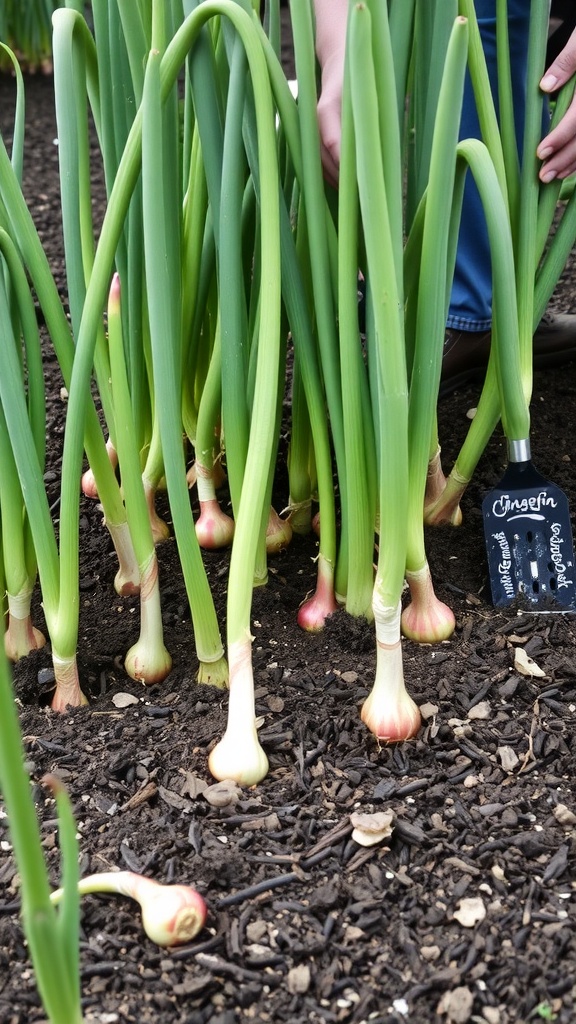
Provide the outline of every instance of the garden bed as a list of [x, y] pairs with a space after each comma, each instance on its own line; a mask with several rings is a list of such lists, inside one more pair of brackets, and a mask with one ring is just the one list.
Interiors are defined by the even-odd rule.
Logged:
[[[569, 1024], [575, 1013], [574, 869], [576, 660], [574, 615], [529, 615], [495, 611], [489, 600], [480, 508], [482, 496], [502, 475], [506, 450], [499, 432], [492, 441], [462, 502], [463, 525], [428, 531], [428, 552], [438, 595], [454, 609], [458, 623], [453, 639], [436, 647], [404, 643], [406, 685], [419, 705], [435, 705], [415, 742], [381, 748], [360, 722], [359, 709], [375, 677], [374, 627], [337, 612], [320, 635], [305, 635], [295, 623], [298, 605], [315, 584], [315, 539], [295, 537], [288, 550], [271, 560], [269, 582], [253, 595], [255, 695], [271, 772], [258, 787], [237, 793], [226, 807], [213, 806], [206, 756], [226, 725], [226, 693], [195, 684], [196, 661], [186, 594], [173, 539], [159, 549], [165, 640], [175, 664], [164, 684], [145, 689], [125, 677], [121, 658], [137, 635], [138, 602], [119, 598], [113, 590], [114, 559], [97, 504], [82, 497], [80, 671], [90, 705], [59, 717], [48, 710], [50, 655], [46, 648], [16, 665], [14, 675], [29, 768], [36, 783], [46, 771], [60, 775], [70, 792], [78, 822], [83, 874], [118, 867], [136, 869], [163, 881], [187, 881], [201, 890], [209, 905], [208, 925], [191, 945], [173, 953], [157, 949], [142, 933], [138, 908], [122, 898], [86, 897], [82, 904], [82, 990], [87, 1021], [171, 1024], [227, 1024], [244, 1019], [303, 1022], [483, 1021], [498, 1024], [551, 1018]], [[64, 290], [52, 80], [30, 77], [27, 88], [25, 191], [59, 284]], [[576, 367], [535, 374], [532, 441], [535, 464], [576, 503], [573, 426], [576, 415]], [[43, 1020], [17, 914], [0, 910], [0, 1021], [13, 1024]], [[57, 510], [64, 403], [56, 360], [46, 354], [49, 411], [47, 488]], [[469, 387], [440, 402], [439, 414], [444, 463], [449, 468], [467, 429], [477, 390]], [[351, 812], [393, 809], [396, 823], [390, 841], [366, 849], [352, 840]], [[54, 807], [36, 785], [45, 851], [56, 885], [59, 870]], [[204, 556], [224, 632], [228, 555]], [[4, 846], [0, 859], [0, 901], [6, 907], [17, 899], [16, 866]], [[576, 272], [570, 264], [553, 300], [565, 312], [576, 311]], [[14, 81], [0, 77], [0, 126], [6, 138], [13, 107]], [[521, 676], [513, 667], [517, 648], [524, 648], [545, 674], [541, 677]], [[472, 927], [459, 920], [460, 900], [479, 899], [486, 916]], [[287, 504], [286, 475], [278, 472], [276, 508]], [[118, 708], [118, 693], [131, 695], [136, 701]]]

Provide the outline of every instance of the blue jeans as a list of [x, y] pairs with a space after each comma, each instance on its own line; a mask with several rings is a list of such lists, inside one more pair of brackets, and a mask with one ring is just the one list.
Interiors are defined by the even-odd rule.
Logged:
[[[482, 205], [470, 172], [466, 182], [454, 279], [447, 323], [449, 327], [461, 330], [482, 331], [490, 329], [492, 290], [490, 252]], [[517, 137], [521, 140], [524, 120], [526, 88], [525, 84], [530, 0], [508, 0], [512, 74]], [[495, 24], [495, 0], [476, 0], [476, 11], [492, 87], [497, 102], [496, 35]], [[459, 138], [479, 137], [479, 127], [471, 83], [467, 76]]]

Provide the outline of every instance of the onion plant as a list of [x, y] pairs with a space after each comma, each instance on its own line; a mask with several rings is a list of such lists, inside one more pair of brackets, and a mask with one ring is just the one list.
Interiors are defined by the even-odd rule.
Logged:
[[[154, 942], [163, 947], [172, 947], [190, 942], [203, 927], [207, 914], [207, 906], [202, 896], [191, 886], [179, 884], [163, 884], [134, 872], [121, 870], [103, 872], [81, 878], [77, 885], [79, 895], [98, 893], [125, 895], [139, 903], [142, 911], [142, 923], [147, 936]], [[57, 905], [65, 898], [65, 889], [58, 889], [49, 894], [52, 904]]]
[[24, 767], [24, 754], [16, 706], [13, 697], [9, 672], [5, 656], [0, 652], [0, 791], [8, 818], [9, 834], [20, 877], [21, 905], [21, 918], [35, 974], [37, 987], [50, 1024], [81, 1024], [83, 1018], [80, 1004], [79, 938], [78, 847], [75, 822], [69, 799], [62, 785], [55, 778], [47, 779], [55, 797], [58, 816], [63, 888], [62, 905], [57, 909], [51, 904], [49, 879], [29, 779]]
[[[0, 433], [3, 471], [0, 483], [0, 519], [4, 524], [2, 543], [4, 585], [2, 589], [7, 601], [7, 619], [4, 640], [6, 652], [12, 661], [45, 644], [45, 637], [33, 624], [30, 613], [33, 589], [37, 578], [36, 556], [16, 467], [14, 461], [5, 419], [2, 414]], [[40, 465], [44, 465], [45, 437], [45, 403], [41, 351], [34, 307], [24, 270], [7, 228], [8, 222], [3, 211], [0, 217], [0, 246], [4, 276], [7, 285], [16, 341], [23, 337], [24, 349], [21, 358], [23, 387], [26, 380], [30, 425]], [[23, 79], [19, 65], [12, 51], [4, 46], [3, 51], [13, 67], [17, 85], [11, 163], [15, 178], [21, 183], [23, 155], [25, 102]]]
[[[61, 0], [4, 0], [0, 10], [0, 38], [15, 52], [20, 63], [29, 71], [44, 70], [48, 72], [51, 68], [52, 41], [51, 36], [51, 16], [55, 9], [61, 5]], [[5, 51], [0, 55], [0, 69], [12, 68], [11, 60]]]
[[[464, 19], [457, 19], [451, 32], [433, 133], [431, 165], [423, 200], [426, 204], [419, 259], [420, 273], [418, 298], [421, 323], [410, 363], [407, 359], [408, 325], [404, 306], [402, 193], [400, 129], [397, 120], [383, 132], [383, 110], [397, 109], [394, 79], [378, 73], [375, 54], [383, 51], [392, 57], [388, 22], [381, 9], [356, 4], [350, 12], [348, 53], [352, 122], [361, 217], [368, 281], [368, 358], [372, 365], [372, 411], [378, 456], [380, 538], [373, 604], [377, 646], [377, 659], [375, 684], [362, 710], [362, 719], [377, 736], [390, 741], [412, 736], [421, 723], [418, 710], [406, 691], [403, 678], [400, 627], [401, 595], [410, 558], [420, 558], [419, 572], [428, 570], [419, 539], [430, 429], [427, 423], [433, 414], [440, 373], [447, 283], [446, 272], [452, 198], [449, 177], [456, 160], [456, 129], [451, 130], [462, 94], [467, 52], [467, 26]], [[441, 201], [440, 158], [448, 188], [446, 200]]]
[[[5, 650], [9, 658], [14, 661], [43, 646], [47, 638], [33, 625], [31, 614], [31, 600], [37, 577], [36, 555], [17, 468], [14, 458], [6, 419], [0, 402], [0, 451], [3, 470], [0, 480], [0, 518], [3, 524], [2, 537], [8, 610], [8, 621], [4, 639]], [[46, 428], [44, 387], [40, 342], [34, 306], [25, 273], [12, 240], [6, 231], [0, 227], [0, 248], [15, 302], [11, 308], [19, 313], [16, 323], [16, 331], [6, 336], [7, 344], [19, 344], [21, 330], [24, 339], [25, 355], [22, 359], [20, 389], [25, 394], [30, 428], [30, 435], [33, 440], [40, 470], [44, 471], [45, 440]]]
[[116, 443], [129, 525], [135, 553], [139, 566], [141, 623], [139, 640], [127, 653], [124, 660], [125, 669], [132, 678], [139, 679], [149, 684], [162, 681], [171, 669], [172, 660], [164, 645], [160, 595], [158, 562], [142, 478], [125, 361], [121, 317], [120, 281], [117, 273], [112, 280], [108, 308], [108, 329], [112, 395], [118, 414], [116, 418]]
[[[5, 641], [6, 652], [13, 661], [45, 643], [45, 636], [32, 624], [30, 612], [32, 594], [37, 575], [36, 557], [19, 480], [14, 462], [5, 420], [3, 416], [0, 438], [4, 471], [0, 483], [0, 517], [4, 523], [3, 544], [8, 612], [8, 620]], [[9, 223], [3, 213], [0, 219], [0, 245], [5, 282], [7, 286], [16, 341], [18, 345], [21, 335], [25, 346], [21, 356], [22, 370], [22, 387], [26, 381], [27, 399], [31, 429], [40, 464], [44, 464], [45, 440], [45, 402], [41, 350], [34, 306], [22, 264], [7, 228]], [[22, 74], [13, 53], [5, 47], [4, 52], [11, 61], [15, 72], [17, 85], [14, 134], [12, 144], [11, 163], [16, 179], [21, 182], [24, 135], [24, 91]]]
[[[77, 537], [60, 562], [57, 542], [43, 479], [43, 462], [37, 448], [28, 410], [18, 348], [11, 319], [8, 295], [4, 281], [0, 276], [0, 319], [3, 350], [3, 370], [0, 383], [0, 399], [2, 414], [13, 460], [26, 501], [28, 519], [35, 546], [46, 621], [50, 636], [56, 683], [53, 707], [58, 710], [84, 702], [77, 671], [76, 652], [78, 629], [78, 606]], [[60, 569], [71, 567], [70, 576], [60, 576]], [[9, 457], [7, 468], [13, 463]]]
[[[501, 190], [506, 200], [507, 218], [513, 238], [523, 383], [528, 401], [532, 385], [532, 335], [542, 317], [576, 238], [576, 209], [573, 194], [565, 205], [558, 227], [553, 227], [561, 186], [559, 180], [544, 184], [538, 180], [536, 149], [541, 134], [543, 97], [538, 86], [544, 67], [548, 12], [548, 4], [536, 0], [532, 3], [527, 78], [526, 120], [523, 139], [516, 138], [509, 68], [506, 3], [500, 0], [497, 6], [500, 116], [497, 120], [473, 4], [467, 0], [460, 0], [460, 9], [471, 25], [469, 66], [479, 115], [481, 133], [497, 172]], [[439, 523], [451, 520], [481, 456], [500, 418], [500, 404], [495, 363], [491, 358], [475, 416], [442, 491], [425, 511], [428, 523]], [[552, 123], [556, 124], [566, 111], [574, 93], [574, 80], [563, 87], [556, 104]]]
[[[64, 448], [63, 475], [78, 478], [82, 449], [68, 425], [77, 417], [83, 422], [85, 397], [89, 382], [108, 286], [139, 175], [141, 152], [142, 113], [140, 109], [132, 121], [111, 184], [110, 197], [99, 239], [89, 271], [82, 300], [74, 366], [70, 387], [69, 410]], [[167, 478], [182, 470], [182, 484], [173, 485], [170, 501], [193, 618], [202, 679], [222, 682], [226, 671], [212, 599], [194, 535], [186, 484], [179, 414], [180, 405], [176, 390], [181, 370], [178, 322], [171, 349], [167, 355], [173, 362], [169, 373], [157, 376], [154, 383], [154, 401], [170, 416], [171, 402], [176, 416], [169, 440], [162, 436], [162, 462]], [[55, 18], [55, 29], [71, 36], [65, 23], [72, 19], [80, 26], [76, 12], [60, 10]], [[170, 125], [173, 144], [178, 145], [176, 110], [172, 101]], [[123, 285], [123, 307], [130, 309], [130, 284], [132, 279], [129, 272]], [[186, 51], [180, 54], [180, 66], [171, 69], [172, 82], [164, 97], [172, 90]], [[78, 530], [78, 508], [70, 511], [70, 532]], [[86, 27], [77, 27], [77, 33], [88, 51], [93, 52], [93, 44], [85, 43]], [[147, 301], [147, 316], [151, 322], [154, 311], [148, 294]], [[133, 408], [137, 408], [140, 391], [131, 391]], [[175, 469], [169, 472], [167, 463], [170, 459]], [[158, 452], [155, 448], [154, 455], [158, 466]], [[179, 499], [173, 493], [179, 487]], [[180, 270], [175, 263], [178, 280]], [[144, 271], [140, 262], [140, 275]]]

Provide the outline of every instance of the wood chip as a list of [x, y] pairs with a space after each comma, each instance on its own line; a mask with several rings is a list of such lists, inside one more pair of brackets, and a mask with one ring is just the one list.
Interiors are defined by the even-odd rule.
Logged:
[[224, 780], [204, 789], [202, 796], [211, 806], [220, 807], [234, 806], [242, 796], [242, 791], [233, 780]]
[[531, 677], [545, 677], [546, 674], [526, 652], [524, 648], [519, 647], [515, 649], [514, 663], [514, 667], [520, 674]]
[[391, 835], [393, 830], [394, 812], [390, 809], [382, 812], [368, 813], [358, 811], [351, 814], [350, 821], [353, 826], [352, 839], [360, 845], [367, 847], [375, 845]]

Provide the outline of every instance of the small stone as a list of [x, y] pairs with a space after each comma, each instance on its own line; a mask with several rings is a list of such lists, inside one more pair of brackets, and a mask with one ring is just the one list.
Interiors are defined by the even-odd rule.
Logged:
[[471, 928], [482, 921], [486, 915], [486, 909], [483, 900], [479, 897], [468, 897], [460, 900], [457, 908], [453, 914], [453, 918], [464, 927]]
[[486, 1020], [487, 1024], [500, 1024], [501, 1020], [501, 1016], [500, 1009], [497, 1007], [484, 1006], [482, 1010], [482, 1017]]
[[480, 780], [478, 776], [472, 775], [468, 775], [463, 781], [463, 786], [466, 788], [473, 788], [480, 784]]
[[553, 815], [560, 824], [565, 825], [576, 825], [576, 815], [564, 804], [560, 803], [555, 806], [553, 810]]
[[420, 949], [420, 953], [423, 959], [429, 962], [433, 962], [439, 958], [441, 954], [440, 948], [436, 945], [431, 945], [429, 946], [422, 946]]
[[267, 935], [268, 929], [267, 923], [261, 919], [248, 922], [246, 929], [246, 937], [250, 943], [260, 943], [263, 937]]
[[306, 964], [300, 964], [290, 969], [287, 978], [287, 986], [289, 991], [294, 995], [305, 994], [310, 987], [311, 977], [310, 967]]
[[468, 720], [486, 720], [490, 718], [492, 714], [492, 709], [490, 703], [487, 701], [482, 701], [468, 710]]
[[502, 768], [506, 771], [511, 772], [519, 765], [519, 759], [512, 747], [505, 745], [497, 748], [497, 752]]
[[346, 671], [341, 674], [341, 678], [343, 682], [348, 683], [355, 683], [358, 679], [358, 673], [352, 670]]
[[112, 702], [116, 708], [120, 709], [125, 708], [131, 705], [138, 704], [139, 702], [138, 698], [127, 692], [117, 692], [112, 697]]
[[466, 1024], [470, 1019], [472, 1012], [474, 997], [472, 992], [466, 987], [462, 986], [455, 989], [444, 994], [438, 1007], [438, 1014], [446, 1014], [449, 1024]]

